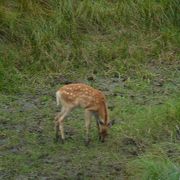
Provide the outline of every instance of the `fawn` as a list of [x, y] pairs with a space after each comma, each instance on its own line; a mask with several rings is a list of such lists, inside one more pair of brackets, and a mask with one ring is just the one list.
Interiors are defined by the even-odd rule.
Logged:
[[62, 107], [61, 112], [56, 115], [55, 120], [55, 128], [56, 134], [55, 139], [57, 142], [60, 137], [59, 134], [60, 131], [62, 143], [64, 142], [65, 138], [63, 125], [65, 117], [76, 107], [81, 107], [85, 109], [85, 117], [86, 137], [86, 141], [85, 139], [86, 144], [89, 144], [89, 132], [91, 120], [93, 114], [96, 119], [97, 126], [99, 135], [99, 140], [104, 143], [105, 138], [107, 135], [107, 131], [110, 126], [111, 126], [111, 122], [109, 121], [108, 112], [105, 95], [100, 91], [89, 86], [85, 84], [80, 83], [76, 83], [74, 84], [70, 84], [66, 85], [59, 89], [56, 93], [56, 98], [57, 104], [58, 106], [61, 102]]

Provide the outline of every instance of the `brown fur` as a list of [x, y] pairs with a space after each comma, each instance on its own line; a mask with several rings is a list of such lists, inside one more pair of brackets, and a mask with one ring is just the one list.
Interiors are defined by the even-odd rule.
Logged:
[[64, 139], [64, 135], [63, 122], [65, 117], [76, 107], [81, 107], [85, 109], [86, 130], [87, 138], [88, 140], [90, 122], [91, 120], [91, 115], [96, 114], [98, 129], [101, 140], [104, 141], [105, 136], [107, 135], [107, 131], [109, 122], [108, 112], [107, 108], [105, 95], [100, 91], [89, 86], [85, 84], [79, 83], [76, 84], [72, 84], [66, 85], [61, 88], [57, 91], [57, 94], [59, 94], [58, 99], [61, 103], [62, 107], [61, 113], [59, 113], [56, 117], [55, 127], [56, 131], [56, 138], [57, 136], [57, 128], [59, 125], [59, 130], [61, 134], [62, 139]]

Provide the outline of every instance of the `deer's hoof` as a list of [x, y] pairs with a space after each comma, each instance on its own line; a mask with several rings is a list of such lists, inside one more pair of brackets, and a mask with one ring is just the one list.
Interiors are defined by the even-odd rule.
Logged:
[[54, 143], [60, 143], [64, 144], [65, 142], [66, 141], [59, 136], [56, 136], [54, 139]]
[[65, 142], [65, 140], [63, 139], [61, 139], [61, 143], [64, 144]]
[[59, 141], [59, 137], [56, 137], [52, 140], [54, 140], [54, 143], [58, 143]]
[[88, 140], [85, 140], [85, 146], [88, 146], [90, 143], [90, 139], [86, 139]]

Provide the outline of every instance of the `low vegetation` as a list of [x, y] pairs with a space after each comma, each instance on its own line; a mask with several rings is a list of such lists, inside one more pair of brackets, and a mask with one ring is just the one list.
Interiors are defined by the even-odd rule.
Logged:
[[[5, 179], [116, 179], [155, 179], [180, 180], [180, 96], [179, 92], [180, 86], [180, 12], [179, 0], [149, 0], [115, 1], [99, 0], [95, 1], [87, 0], [82, 1], [76, 0], [72, 1], [68, 0], [1, 0], [0, 6], [0, 117], [2, 126], [0, 135], [1, 139], [1, 169], [0, 178]], [[95, 122], [93, 122], [91, 134], [91, 142], [88, 147], [84, 146], [84, 119], [82, 110], [78, 109], [72, 113], [65, 123], [67, 142], [63, 145], [53, 143], [54, 134], [53, 121], [56, 112], [55, 93], [58, 87], [71, 82], [84, 82], [102, 90], [108, 98], [110, 117], [116, 120], [116, 124], [110, 130], [108, 140], [104, 143], [98, 142]]]

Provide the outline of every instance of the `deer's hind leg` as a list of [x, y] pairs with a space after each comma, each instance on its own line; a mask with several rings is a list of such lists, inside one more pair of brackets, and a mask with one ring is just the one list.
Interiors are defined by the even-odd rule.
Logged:
[[64, 109], [62, 113], [59, 117], [57, 121], [56, 122], [55, 129], [56, 127], [56, 138], [57, 136], [59, 140], [59, 136], [58, 131], [59, 131], [61, 135], [61, 140], [63, 144], [65, 139], [64, 132], [64, 120], [69, 113], [70, 113], [72, 109], [68, 107], [64, 108]]
[[55, 142], [58, 142], [60, 140], [59, 127], [59, 121], [58, 121], [65, 112], [65, 108], [63, 107], [62, 106], [61, 112], [57, 113], [57, 116], [56, 114], [54, 122], [55, 126], [54, 125], [55, 133]]

